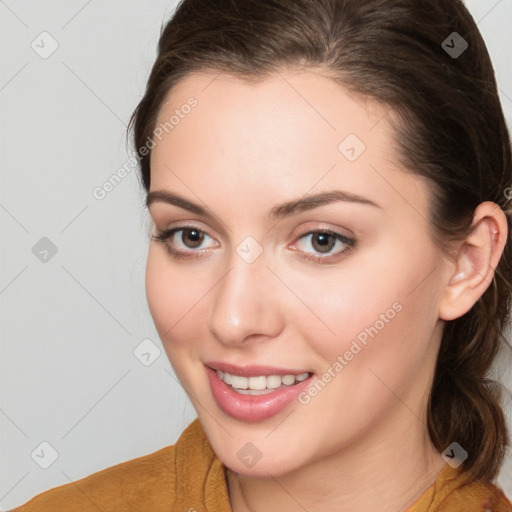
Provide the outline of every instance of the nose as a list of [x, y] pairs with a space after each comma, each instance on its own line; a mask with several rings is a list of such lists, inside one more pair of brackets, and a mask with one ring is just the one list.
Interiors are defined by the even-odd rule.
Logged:
[[222, 344], [229, 346], [243, 346], [250, 341], [254, 342], [278, 336], [284, 326], [283, 309], [279, 307], [279, 297], [278, 288], [279, 282], [267, 266], [266, 261], [262, 254], [255, 262], [248, 263], [234, 253], [230, 261], [230, 266], [224, 276], [212, 291], [212, 305], [208, 321], [209, 329]]

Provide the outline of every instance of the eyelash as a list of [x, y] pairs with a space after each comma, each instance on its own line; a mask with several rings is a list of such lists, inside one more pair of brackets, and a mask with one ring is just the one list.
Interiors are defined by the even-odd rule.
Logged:
[[[184, 225], [162, 231], [152, 236], [154, 240], [164, 244], [172, 257], [177, 259], [186, 258], [192, 259], [200, 257], [205, 253], [211, 252], [211, 250], [198, 250], [180, 251], [172, 248], [168, 241], [175, 233], [182, 231], [193, 230], [205, 235], [210, 236], [207, 232], [192, 225]], [[345, 236], [340, 233], [327, 229], [319, 229], [306, 232], [297, 239], [299, 240], [309, 235], [324, 234], [331, 236], [345, 244], [347, 247], [339, 252], [330, 254], [327, 256], [314, 256], [309, 253], [304, 253], [303, 258], [317, 262], [325, 260], [331, 260], [353, 249], [356, 245], [356, 240]]]

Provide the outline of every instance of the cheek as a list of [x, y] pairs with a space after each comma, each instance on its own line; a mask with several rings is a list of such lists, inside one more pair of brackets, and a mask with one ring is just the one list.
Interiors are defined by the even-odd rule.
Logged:
[[168, 358], [182, 384], [194, 379], [198, 374], [196, 366], [203, 355], [202, 350], [204, 340], [210, 339], [211, 335], [208, 331], [208, 316], [211, 305], [212, 289], [218, 280], [218, 272], [206, 266], [184, 265], [175, 262], [162, 245], [152, 242], [148, 252], [145, 281], [147, 301], [155, 326]]
[[169, 278], [171, 277], [166, 270], [166, 266], [161, 255], [161, 250], [152, 243], [149, 249], [146, 267], [145, 285], [148, 304], [153, 320], [161, 338], [166, 328], [169, 329], [173, 324], [165, 320], [174, 308], [171, 306], [175, 303], [177, 287], [171, 285]]
[[183, 386], [187, 387], [187, 365], [193, 358], [194, 346], [192, 342], [197, 336], [192, 327], [191, 320], [198, 311], [191, 306], [198, 301], [194, 299], [194, 288], [189, 275], [185, 272], [177, 272], [164, 248], [153, 242], [149, 249], [147, 262], [145, 283], [147, 301], [155, 326], [168, 358], [179, 380]]
[[[397, 316], [404, 298], [404, 284], [396, 279], [388, 281], [377, 272], [371, 270], [372, 266], [359, 265], [358, 269], [354, 267], [346, 270], [342, 269], [337, 273], [334, 268], [328, 273], [313, 279], [307, 274], [291, 276], [288, 280], [294, 282], [294, 291], [298, 297], [302, 297], [307, 309], [295, 300], [287, 309], [287, 314], [300, 331], [305, 333], [316, 350], [332, 357], [349, 349], [351, 340], [358, 338], [363, 341], [369, 336], [368, 331], [373, 325], [380, 331], [385, 329]], [[388, 274], [393, 272], [390, 268]]]
[[192, 308], [194, 304], [198, 302], [201, 290], [194, 284], [198, 283], [197, 279], [187, 271], [177, 271], [164, 247], [160, 246], [153, 242], [149, 249], [146, 270], [145, 285], [148, 304], [155, 326], [166, 349], [168, 342], [173, 339], [173, 343], [182, 341], [192, 318], [197, 312], [198, 307]]
[[[425, 368], [433, 361], [432, 345], [437, 319], [438, 286], [435, 272], [425, 279], [426, 271], [418, 275], [416, 262], [410, 259], [401, 261], [391, 260], [378, 267], [378, 272], [359, 275], [353, 284], [347, 280], [337, 293], [335, 306], [324, 303], [327, 313], [326, 320], [337, 334], [331, 337], [331, 344], [326, 340], [317, 342], [316, 351], [321, 353], [326, 363], [325, 370], [337, 376], [332, 391], [341, 402], [351, 403], [354, 413], [357, 409], [362, 415], [369, 406], [380, 411], [384, 404], [394, 400], [392, 392], [406, 395], [416, 379], [426, 382]], [[435, 255], [425, 252], [423, 261], [434, 266]]]
[[315, 287], [311, 288], [311, 280], [303, 280], [297, 293], [307, 298], [307, 303], [314, 314], [294, 315], [312, 347], [328, 365], [333, 364], [340, 355], [350, 362], [356, 359], [367, 366], [371, 362], [381, 366], [391, 365], [398, 359], [404, 361], [418, 357], [427, 349], [437, 320], [438, 286], [438, 270], [426, 277], [436, 266], [436, 253], [425, 246], [422, 250], [423, 270], [418, 269], [417, 261], [410, 251], [379, 251], [379, 261], [358, 262], [357, 268], [350, 268], [328, 278], [315, 280]]

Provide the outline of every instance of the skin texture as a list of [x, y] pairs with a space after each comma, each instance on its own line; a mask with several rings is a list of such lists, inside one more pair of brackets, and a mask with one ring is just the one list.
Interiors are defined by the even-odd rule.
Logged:
[[[199, 102], [151, 151], [151, 191], [171, 191], [210, 210], [212, 219], [157, 200], [149, 206], [155, 233], [187, 223], [206, 232], [203, 243], [194, 245], [182, 230], [166, 242], [177, 250], [199, 253], [199, 258], [173, 258], [164, 242], [151, 241], [147, 262], [146, 289], [151, 314], [173, 368], [196, 409], [207, 436], [219, 458], [227, 467], [230, 498], [234, 511], [400, 510], [411, 504], [432, 482], [445, 464], [428, 439], [425, 412], [444, 322], [465, 314], [489, 285], [507, 236], [506, 217], [495, 203], [483, 203], [476, 211], [472, 236], [454, 245], [449, 256], [432, 239], [428, 226], [429, 182], [398, 167], [389, 122], [390, 108], [353, 96], [317, 70], [286, 70], [253, 84], [219, 73], [191, 74], [170, 92], [156, 123], [164, 122], [192, 96]], [[306, 406], [297, 401], [273, 418], [254, 423], [235, 420], [219, 409], [212, 396], [203, 362], [210, 359], [239, 365], [258, 364], [300, 369], [320, 376], [349, 349], [353, 340], [397, 303], [401, 308]], [[337, 202], [277, 220], [268, 217], [270, 209], [280, 203], [335, 189], [357, 194], [377, 203], [378, 207], [351, 202]], [[329, 229], [356, 240], [354, 248], [333, 240], [325, 250], [331, 258], [318, 262], [306, 259], [307, 255], [322, 256], [321, 247], [308, 232]], [[349, 161], [337, 148], [348, 134], [356, 134], [367, 148], [354, 162]], [[235, 249], [248, 236], [255, 238], [264, 252], [251, 264], [243, 260]], [[263, 456], [249, 469], [236, 454], [247, 442], [252, 442]]]

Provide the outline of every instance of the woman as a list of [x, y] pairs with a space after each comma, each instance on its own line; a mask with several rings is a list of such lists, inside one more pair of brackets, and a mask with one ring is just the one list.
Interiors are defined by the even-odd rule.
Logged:
[[199, 415], [174, 445], [43, 493], [16, 510], [270, 511], [274, 510], [511, 511], [510, 501], [492, 482], [501, 466], [508, 438], [498, 387], [487, 375], [504, 335], [511, 304], [512, 159], [509, 137], [488, 52], [473, 19], [460, 0], [184, 0], [160, 35], [159, 52], [142, 99], [131, 120], [153, 229], [147, 264], [146, 289], [150, 310], [170, 362]]

